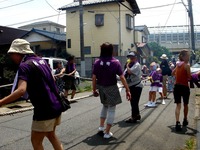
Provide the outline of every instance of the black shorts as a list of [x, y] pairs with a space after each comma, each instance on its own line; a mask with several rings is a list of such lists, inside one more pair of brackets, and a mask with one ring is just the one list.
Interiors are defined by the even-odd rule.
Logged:
[[174, 95], [174, 101], [175, 99], [174, 103], [181, 103], [181, 96], [183, 99], [184, 104], [188, 104], [189, 102], [190, 90], [188, 86], [180, 85], [179, 84], [175, 84], [173, 93]]
[[67, 90], [76, 90], [75, 81], [74, 79], [70, 80], [66, 80], [65, 83], [64, 89]]

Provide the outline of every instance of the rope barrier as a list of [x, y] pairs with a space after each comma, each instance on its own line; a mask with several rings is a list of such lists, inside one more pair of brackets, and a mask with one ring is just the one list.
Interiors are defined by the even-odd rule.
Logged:
[[8, 87], [14, 85], [12, 84], [8, 84], [4, 85], [1, 85], [0, 88]]

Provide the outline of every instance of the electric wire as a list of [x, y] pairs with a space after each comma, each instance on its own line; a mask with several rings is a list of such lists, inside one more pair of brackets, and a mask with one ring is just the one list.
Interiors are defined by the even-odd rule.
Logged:
[[54, 11], [59, 12], [61, 12], [57, 10], [46, 0], [45, 1]]
[[2, 7], [0, 9], [4, 9], [16, 6], [20, 5], [31, 2], [31, 1], [35, 1], [34, 0], [30, 0], [28, 1], [27, 1], [19, 3], [13, 5]]
[[61, 14], [57, 14], [43, 17], [30, 20], [16, 23], [8, 25], [5, 26], [12, 26], [26, 23], [40, 20], [53, 17], [60, 15], [64, 15], [67, 13], [59, 13]]
[[[47, 16], [40, 18], [36, 18], [34, 19], [21, 22], [15, 23], [8, 25], [6, 26], [12, 26], [26, 23], [39, 20], [53, 17], [58, 15], [59, 14], [54, 14], [56, 15]], [[145, 10], [150, 9], [163, 7], [166, 7], [177, 4], [182, 4], [182, 2], [178, 2], [174, 4], [169, 4], [157, 6], [144, 8], [139, 8], [144, 10], [147, 9]], [[65, 13], [60, 13], [60, 15], [67, 14]], [[116, 19], [117, 19], [116, 16], [112, 16]], [[29, 2], [34, 0], [28, 0], [30, 1], [26, 1]], [[110, 13], [112, 10], [109, 10]], [[6, 0], [5, 0], [3, 1], [8, 1]], [[48, 3], [46, 0], [45, 1]], [[12, 7], [14, 6], [13, 4]]]
[[168, 22], [174, 8], [176, 3], [176, 0], [174, 2], [174, 4], [171, 9], [167, 19], [162, 30], [162, 32], [163, 32]]
[[7, 1], [10, 1], [8, 0], [1, 0], [0, 3]]
[[166, 7], [177, 4], [182, 4], [182, 2], [176, 2], [178, 3], [169, 4], [156, 6], [143, 8], [140, 8], [140, 10], [153, 9], [157, 8]]

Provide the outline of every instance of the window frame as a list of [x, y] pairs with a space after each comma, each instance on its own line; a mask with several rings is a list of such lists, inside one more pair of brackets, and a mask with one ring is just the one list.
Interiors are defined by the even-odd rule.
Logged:
[[[104, 14], [95, 14], [95, 24], [97, 27], [102, 26], [104, 26]], [[99, 20], [100, 18], [100, 22]]]
[[133, 16], [129, 15], [131, 14], [126, 14], [126, 28], [130, 30], [133, 30]]

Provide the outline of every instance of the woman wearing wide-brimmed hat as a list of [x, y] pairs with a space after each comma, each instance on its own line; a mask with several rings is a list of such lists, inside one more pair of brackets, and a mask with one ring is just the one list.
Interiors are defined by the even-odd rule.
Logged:
[[[62, 145], [55, 133], [56, 126], [61, 123], [61, 117], [62, 107], [59, 101], [59, 97], [58, 90], [56, 86], [55, 82], [48, 64], [42, 59], [34, 54], [30, 47], [30, 43], [23, 39], [15, 39], [12, 43], [8, 53], [10, 57], [19, 67], [13, 85], [13, 89], [12, 87], [13, 92], [9, 95], [0, 100], [0, 106], [11, 102], [23, 96], [29, 95], [30, 100], [34, 107], [33, 116], [31, 136], [31, 140], [32, 144], [34, 150], [44, 149], [42, 143], [45, 137], [47, 137], [53, 146], [57, 150], [63, 150]], [[27, 90], [27, 94], [26, 93]]]
[[169, 75], [171, 74], [171, 69], [169, 68], [168, 61], [167, 62], [168, 58], [166, 54], [162, 54], [162, 56], [160, 57], [162, 60], [161, 64], [160, 65], [161, 71], [162, 69], [163, 83], [163, 92], [164, 98], [167, 98], [167, 85], [166, 84], [168, 76]]

